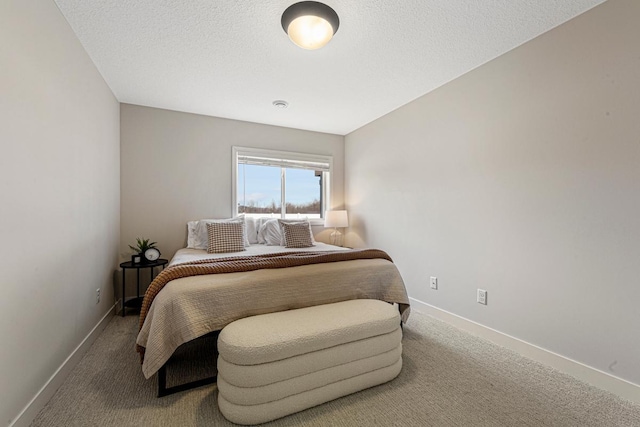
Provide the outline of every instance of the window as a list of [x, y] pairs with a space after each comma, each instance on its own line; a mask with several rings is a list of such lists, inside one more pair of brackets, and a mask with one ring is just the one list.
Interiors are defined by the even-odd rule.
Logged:
[[329, 194], [332, 157], [326, 156], [237, 147], [233, 147], [233, 204], [237, 214], [244, 214], [257, 217], [271, 215], [282, 218], [294, 218], [302, 216], [319, 221], [324, 217], [324, 212], [330, 205]]

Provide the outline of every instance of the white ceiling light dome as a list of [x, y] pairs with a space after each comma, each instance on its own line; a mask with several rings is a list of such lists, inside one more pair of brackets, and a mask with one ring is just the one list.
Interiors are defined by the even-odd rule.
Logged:
[[284, 12], [282, 16], [281, 23], [284, 30], [292, 41], [298, 46], [305, 49], [312, 50], [320, 48], [326, 45], [337, 31], [339, 26], [339, 18], [336, 12], [330, 7], [322, 3], [311, 1], [303, 1], [289, 6]]

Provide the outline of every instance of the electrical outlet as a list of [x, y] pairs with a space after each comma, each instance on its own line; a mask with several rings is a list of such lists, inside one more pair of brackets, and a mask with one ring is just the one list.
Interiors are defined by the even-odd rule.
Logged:
[[437, 277], [430, 276], [430, 285], [431, 289], [437, 290], [438, 288]]
[[477, 302], [484, 305], [487, 305], [487, 291], [482, 289], [478, 289], [477, 292]]
[[101, 292], [100, 288], [99, 288], [97, 289], [96, 290], [96, 304], [98, 304], [100, 302]]

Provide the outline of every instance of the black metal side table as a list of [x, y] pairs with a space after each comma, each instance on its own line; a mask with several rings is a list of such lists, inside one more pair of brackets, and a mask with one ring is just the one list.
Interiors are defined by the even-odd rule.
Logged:
[[[143, 297], [140, 296], [139, 286], [140, 280], [140, 269], [150, 268], [150, 278], [153, 282], [155, 267], [162, 266], [164, 268], [168, 261], [167, 259], [159, 259], [155, 261], [135, 264], [130, 261], [121, 263], [120, 266], [122, 269], [122, 317], [125, 317], [125, 307], [130, 307], [140, 309], [142, 303]], [[125, 301], [125, 288], [126, 270], [129, 269], [136, 269], [137, 279], [137, 297]]]

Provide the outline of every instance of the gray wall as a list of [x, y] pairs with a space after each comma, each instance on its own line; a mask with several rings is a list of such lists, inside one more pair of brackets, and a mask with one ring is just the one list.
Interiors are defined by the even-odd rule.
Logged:
[[[119, 105], [53, 1], [4, 0], [0, 4], [0, 169], [0, 258], [3, 264], [0, 273], [0, 340], [2, 349], [0, 353], [0, 420], [4, 426], [17, 416], [113, 305], [112, 275], [118, 259], [119, 227]], [[102, 291], [101, 304], [95, 304], [96, 288]]]
[[[346, 136], [345, 143], [345, 189], [352, 226], [346, 243], [357, 246], [371, 245], [388, 251], [399, 267], [412, 297], [640, 385], [638, 326], [640, 322], [640, 55], [640, 1], [611, 0], [561, 26]], [[488, 289], [488, 306], [476, 304], [476, 288]], [[429, 290], [428, 276], [438, 276], [439, 291]]]
[[[127, 248], [139, 235], [158, 242], [163, 256], [170, 258], [178, 249], [186, 246], [186, 221], [206, 218], [224, 218], [232, 215], [232, 146], [239, 146], [328, 155], [333, 155], [333, 174], [331, 178], [332, 204], [335, 208], [343, 207], [344, 137], [340, 136], [165, 110], [126, 104], [121, 104], [121, 256], [127, 259], [132, 252]], [[315, 231], [322, 241], [330, 231], [317, 227]]]

